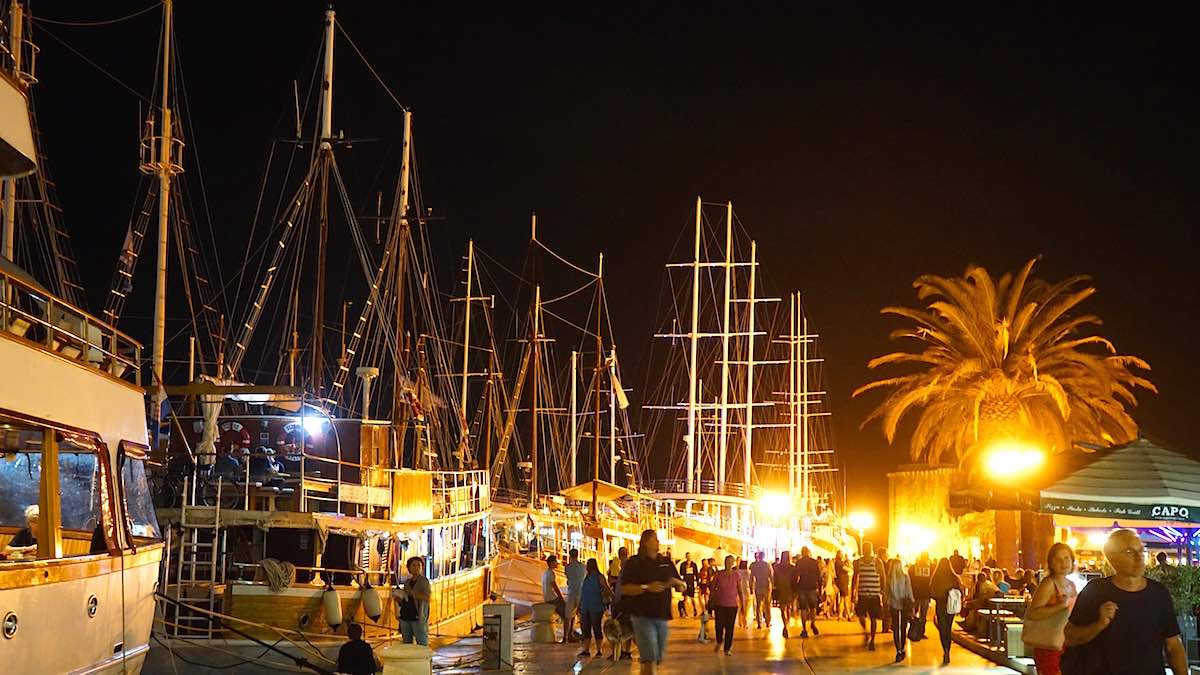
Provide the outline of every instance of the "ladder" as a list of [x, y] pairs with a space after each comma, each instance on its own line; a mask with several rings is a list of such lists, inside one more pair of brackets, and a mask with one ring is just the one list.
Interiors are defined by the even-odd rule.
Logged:
[[[173, 566], [169, 560], [165, 567], [167, 575], [173, 575], [173, 582], [166, 585], [167, 595], [180, 604], [168, 604], [164, 609], [166, 633], [172, 637], [210, 639], [220, 636], [220, 621], [211, 614], [221, 611], [221, 596], [216, 590], [225, 583], [226, 554], [226, 532], [220, 528], [220, 506], [222, 480], [218, 479], [216, 487], [216, 504], [211, 507], [195, 507], [195, 482], [190, 491], [186, 482], [180, 513], [180, 531], [178, 544], [170, 540], [177, 534], [168, 529], [167, 547], [169, 551], [178, 551]], [[213, 509], [213, 518], [211, 524], [188, 521], [188, 512], [197, 508]], [[189, 606], [205, 611], [190, 611]]]

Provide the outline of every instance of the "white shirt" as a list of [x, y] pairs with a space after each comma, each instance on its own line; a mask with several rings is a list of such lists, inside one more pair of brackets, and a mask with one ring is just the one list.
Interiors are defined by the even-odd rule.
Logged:
[[547, 568], [543, 573], [541, 582], [542, 586], [543, 602], [553, 602], [557, 600], [559, 596], [556, 592], [557, 586], [556, 578], [554, 570]]

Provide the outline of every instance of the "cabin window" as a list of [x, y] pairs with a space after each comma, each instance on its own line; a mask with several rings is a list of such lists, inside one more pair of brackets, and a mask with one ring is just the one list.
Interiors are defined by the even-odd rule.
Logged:
[[159, 538], [160, 534], [146, 471], [146, 452], [140, 447], [122, 440], [120, 458], [121, 466], [120, 473], [121, 487], [125, 500], [125, 504], [132, 528], [132, 534], [136, 537]]
[[[48, 546], [52, 556], [87, 555], [90, 551], [92, 534], [99, 520], [101, 483], [99, 477], [95, 442], [90, 437], [51, 431], [43, 427], [15, 420], [0, 418], [0, 550], [9, 560], [38, 558], [36, 551], [26, 549], [24, 544], [33, 544], [30, 538], [37, 539], [41, 528], [29, 529], [26, 514], [33, 507], [39, 507], [38, 520], [42, 519], [43, 445], [53, 435], [57, 448], [58, 481], [52, 488], [57, 496], [61, 516], [55, 536], [62, 538]], [[42, 557], [50, 557], [43, 550]]]

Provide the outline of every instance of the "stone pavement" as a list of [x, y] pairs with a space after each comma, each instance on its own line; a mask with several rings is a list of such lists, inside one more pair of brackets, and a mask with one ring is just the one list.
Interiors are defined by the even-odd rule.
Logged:
[[[941, 651], [935, 626], [928, 624], [927, 639], [914, 645], [910, 643], [906, 660], [898, 665], [893, 663], [895, 653], [890, 634], [878, 634], [874, 653], [865, 650], [858, 622], [818, 621], [821, 636], [801, 639], [796, 629], [786, 641], [782, 637], [777, 613], [771, 630], [737, 629], [731, 655], [727, 657], [713, 652], [713, 645], [697, 643], [698, 621], [691, 618], [673, 620], [666, 659], [659, 672], [664, 674], [739, 673], [889, 673], [953, 675], [975, 674], [1012, 675], [1014, 671], [993, 664], [957, 646], [952, 646], [951, 666], [941, 667]], [[636, 660], [613, 663], [604, 657], [576, 658], [580, 645], [530, 644], [527, 629], [518, 632], [514, 648], [515, 672], [528, 674], [564, 672], [625, 674], [638, 672]], [[479, 654], [476, 641], [441, 650], [435, 665], [440, 673], [480, 672], [471, 666], [471, 654]], [[463, 667], [453, 668], [455, 661]]]

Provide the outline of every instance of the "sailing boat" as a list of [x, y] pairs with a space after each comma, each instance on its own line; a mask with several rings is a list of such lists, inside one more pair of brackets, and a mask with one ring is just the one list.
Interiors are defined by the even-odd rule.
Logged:
[[[34, 81], [28, 18], [19, 2], [10, 3], [0, 84], [0, 174], [4, 184], [4, 249], [0, 264], [0, 359], [5, 371], [0, 381], [0, 577], [0, 659], [10, 673], [75, 672], [140, 673], [149, 648], [155, 580], [163, 549], [146, 479], [147, 445], [140, 376], [140, 344], [66, 299], [81, 287], [65, 275], [48, 282], [60, 290], [53, 292], [16, 264], [19, 224], [28, 236], [40, 225], [44, 232], [21, 240], [26, 256], [62, 252], [58, 222], [50, 219], [21, 221], [17, 218], [17, 192], [28, 188], [45, 196], [46, 178], [36, 175], [41, 159], [26, 97]], [[62, 635], [72, 635], [71, 649], [61, 649]], [[61, 272], [70, 260], [56, 260], [50, 267]]]
[[[391, 595], [410, 559], [420, 559], [433, 586], [428, 625], [432, 636], [461, 636], [482, 624], [481, 607], [489, 596], [493, 560], [488, 471], [469, 468], [458, 417], [446, 414], [454, 380], [439, 375], [450, 370], [428, 247], [412, 162], [412, 114], [402, 108], [401, 161], [393, 209], [378, 221], [385, 232], [381, 248], [373, 245], [354, 211], [336, 159], [351, 141], [333, 133], [333, 88], [336, 15], [326, 10], [318, 119], [311, 141], [297, 134], [296, 146], [312, 155], [262, 247], [261, 267], [231, 336], [226, 336], [224, 315], [192, 326], [218, 325], [216, 335], [190, 335], [187, 384], [164, 383], [167, 251], [186, 225], [176, 212], [181, 146], [171, 100], [172, 2], [164, 2], [161, 105], [148, 122], [144, 171], [156, 178], [158, 227], [152, 413], [159, 436], [159, 468], [152, 475], [158, 519], [167, 534], [167, 552], [159, 580], [162, 635], [150, 657], [156, 673], [213, 660], [215, 648], [238, 655], [247, 670], [266, 670], [328, 657], [344, 640], [344, 624], [360, 623], [369, 639], [395, 636], [398, 621]], [[357, 322], [334, 360], [326, 336], [326, 263], [331, 235], [352, 243], [363, 272], [365, 290]], [[246, 359], [264, 339], [257, 327], [283, 334], [284, 355], [270, 384], [245, 383]], [[119, 319], [148, 222], [131, 223], [106, 315]], [[312, 329], [301, 322], [301, 278], [312, 295]], [[194, 314], [212, 311], [212, 297], [193, 304], [190, 285], [185, 304]], [[271, 322], [270, 308], [281, 307], [284, 322]], [[341, 205], [346, 237], [335, 234]], [[180, 246], [181, 261], [196, 251]]]
[[[508, 424], [492, 467], [497, 528], [501, 557], [496, 574], [501, 595], [514, 604], [529, 605], [543, 601], [539, 581], [549, 554], [565, 561], [571, 549], [578, 549], [582, 561], [595, 557], [603, 571], [622, 547], [633, 553], [641, 531], [652, 527], [668, 538], [671, 524], [663, 503], [643, 492], [634, 444], [641, 436], [630, 430], [627, 393], [621, 384], [619, 365], [604, 288], [604, 257], [601, 253], [594, 272], [559, 255], [538, 237], [536, 214], [531, 220], [531, 255], [544, 254], [572, 274], [584, 276], [584, 283], [546, 300], [540, 283], [535, 282], [524, 344], [510, 403]], [[515, 461], [517, 471], [510, 470], [507, 447], [524, 387], [530, 388], [529, 411], [530, 436], [525, 461]], [[554, 343], [568, 332], [580, 332], [579, 345], [571, 351], [568, 371], [556, 370]], [[591, 306], [582, 321], [569, 319], [558, 305], [592, 287]], [[556, 383], [555, 375], [566, 375], [567, 386]], [[559, 337], [550, 337], [549, 316]], [[581, 481], [581, 467], [590, 468], [590, 475]], [[563, 399], [570, 401], [566, 409], [555, 406]]]
[[[833, 448], [809, 446], [814, 430], [829, 413], [823, 406], [823, 392], [811, 390], [809, 374], [821, 361], [808, 353], [816, 337], [798, 327], [808, 325], [794, 294], [785, 313], [778, 309], [780, 298], [761, 296], [757, 242], [743, 235], [736, 225], [732, 203], [708, 204], [696, 198], [691, 261], [668, 263], [668, 280], [673, 289], [678, 281], [670, 275], [690, 271], [686, 292], [672, 294], [670, 306], [688, 308], [688, 322], [669, 312], [669, 328], [654, 337], [671, 341], [666, 364], [654, 372], [667, 372], [655, 398], [662, 402], [645, 406], [655, 418], [652, 429], [666, 427], [672, 439], [678, 438], [682, 445], [673, 453], [672, 478], [652, 482], [657, 497], [674, 506], [675, 557], [688, 552], [706, 558], [730, 554], [748, 559], [757, 549], [771, 554], [809, 544], [817, 555], [830, 555], [842, 548], [840, 526], [830, 507], [836, 490], [828, 479], [835, 470], [828, 461]], [[719, 208], [723, 217], [710, 222], [705, 211]], [[774, 354], [781, 343], [788, 347], [786, 359]], [[775, 332], [782, 318], [790, 328]]]

